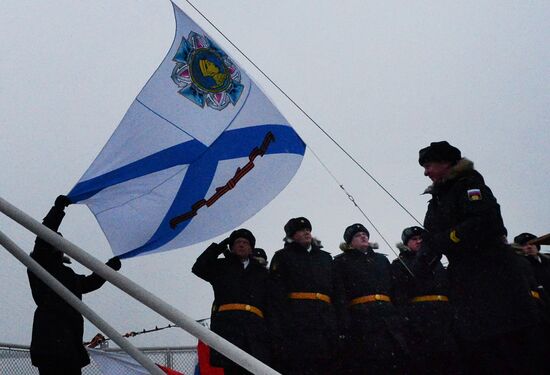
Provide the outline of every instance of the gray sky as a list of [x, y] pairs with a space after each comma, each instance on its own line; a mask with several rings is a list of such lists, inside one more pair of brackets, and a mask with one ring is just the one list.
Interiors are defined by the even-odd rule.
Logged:
[[[429, 182], [417, 162], [417, 150], [433, 141], [445, 139], [461, 149], [483, 175], [499, 201], [510, 238], [525, 230], [540, 235], [550, 232], [548, 181], [550, 170], [550, 104], [549, 33], [550, 3], [543, 1], [463, 1], [381, 2], [359, 1], [242, 1], [194, 0], [194, 4], [296, 102], [383, 184], [421, 222], [429, 197], [420, 195]], [[38, 220], [45, 215], [57, 195], [67, 193], [93, 161], [144, 84], [159, 65], [171, 44], [175, 25], [169, 1], [138, 0], [54, 1], [3, 0], [0, 21], [0, 120], [2, 132], [0, 195]], [[314, 234], [323, 241], [326, 249], [336, 256], [345, 226], [363, 221], [371, 231], [371, 240], [378, 242], [391, 261], [395, 257], [309, 150], [296, 176], [279, 196], [242, 226], [251, 229], [270, 257], [282, 245], [283, 225], [290, 217], [305, 216], [312, 220]], [[388, 197], [183, 0], [176, 2], [258, 82], [307, 143], [351, 194], [392, 246], [399, 241], [402, 229], [416, 223]], [[121, 272], [193, 318], [207, 318], [212, 298], [211, 286], [191, 274], [190, 267], [209, 241], [183, 249], [125, 260]], [[4, 250], [0, 250], [1, 301], [0, 342], [29, 344], [34, 307], [24, 267]], [[122, 333], [169, 324], [166, 320], [109, 285], [83, 299]], [[83, 205], [70, 206], [61, 229], [64, 236], [103, 261], [111, 256], [109, 246], [92, 214]], [[176, 328], [132, 339], [136, 345], [182, 345], [196, 342], [188, 335]], [[27, 251], [31, 251], [34, 236], [1, 215], [0, 229]], [[86, 321], [85, 339], [91, 339], [98, 330]], [[75, 263], [73, 268], [83, 273], [88, 270]]]

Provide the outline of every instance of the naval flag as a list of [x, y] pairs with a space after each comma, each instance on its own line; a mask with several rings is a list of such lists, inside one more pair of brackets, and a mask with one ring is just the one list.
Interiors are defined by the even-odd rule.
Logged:
[[86, 204], [93, 213], [105, 234], [115, 254], [124, 258], [188, 246], [232, 230], [251, 217], [275, 197], [290, 181], [301, 164], [305, 150], [305, 144], [274, 105], [227, 53], [222, 49], [181, 10], [172, 3], [176, 20], [175, 38], [168, 54], [134, 101], [106, 145], [68, 195], [73, 202]]

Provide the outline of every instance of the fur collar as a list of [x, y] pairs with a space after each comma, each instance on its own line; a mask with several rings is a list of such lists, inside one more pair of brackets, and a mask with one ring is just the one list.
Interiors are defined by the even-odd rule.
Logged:
[[[312, 247], [323, 248], [323, 245], [322, 245], [320, 240], [314, 237], [312, 239], [312, 244], [311, 242]], [[296, 243], [290, 238], [287, 237], [283, 238], [285, 245], [284, 247], [286, 247], [291, 244]]]
[[429, 186], [425, 190], [423, 194], [432, 194], [437, 187], [442, 185], [449, 181], [459, 178], [473, 171], [475, 171], [474, 167], [474, 163], [468, 159], [462, 158], [452, 167], [450, 172], [448, 176], [440, 181]]
[[[351, 250], [355, 250], [355, 249], [351, 247], [352, 246], [344, 242], [342, 242], [339, 247], [341, 251], [342, 250], [344, 252]], [[369, 243], [369, 249], [371, 250], [378, 249], [379, 247], [378, 243]]]
[[401, 242], [400, 242], [396, 244], [397, 249], [399, 249], [400, 253], [400, 254], [407, 253], [412, 253], [412, 251], [409, 247], [405, 245]]

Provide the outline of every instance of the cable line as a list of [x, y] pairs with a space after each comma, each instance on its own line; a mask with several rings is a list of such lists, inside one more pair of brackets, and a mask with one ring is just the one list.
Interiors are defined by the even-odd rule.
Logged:
[[308, 144], [309, 149], [314, 156], [343, 191], [356, 208], [360, 211], [363, 216], [369, 223], [383, 240], [391, 251], [401, 263], [411, 276], [415, 277], [414, 273], [411, 270], [403, 260], [399, 256], [392, 247], [377, 227], [357, 203], [352, 195], [348, 192], [344, 186], [335, 176], [321, 160], [311, 147]]
[[196, 7], [188, 0], [185, 1], [204, 19], [249, 62], [274, 86], [304, 115], [328, 138], [354, 163], [370, 178], [400, 207], [417, 223], [421, 226], [423, 226], [417, 218], [404, 206], [370, 173], [345, 149], [299, 105], [277, 84], [237, 46], [215, 25]]

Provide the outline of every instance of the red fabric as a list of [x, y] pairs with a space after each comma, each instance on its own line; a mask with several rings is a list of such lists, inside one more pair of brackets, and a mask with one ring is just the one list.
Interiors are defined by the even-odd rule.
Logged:
[[206, 344], [199, 340], [197, 347], [199, 367], [200, 371], [200, 375], [224, 375], [224, 372], [223, 368], [215, 367], [210, 366], [210, 348]]
[[171, 375], [185, 375], [182, 373], [177, 371], [161, 365], [157, 364], [156, 364], [159, 368], [163, 370], [166, 374]]

